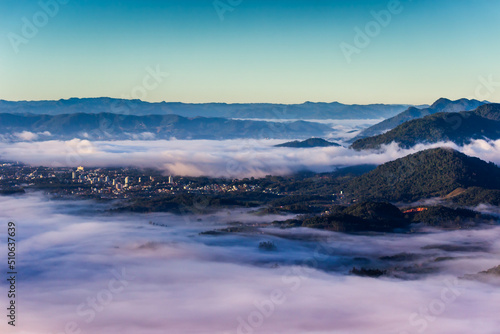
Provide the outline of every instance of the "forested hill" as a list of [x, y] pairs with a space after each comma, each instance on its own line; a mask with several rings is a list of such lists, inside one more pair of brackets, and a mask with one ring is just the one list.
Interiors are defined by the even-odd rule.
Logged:
[[309, 139], [302, 141], [296, 141], [288, 142], [276, 145], [274, 146], [276, 147], [280, 147], [301, 148], [324, 147], [336, 146], [340, 146], [339, 144], [332, 142], [327, 141], [321, 138], [309, 138]]
[[471, 157], [454, 150], [445, 148], [438, 148], [422, 151], [381, 165], [372, 171], [351, 180], [345, 187], [344, 192], [355, 195], [363, 199], [390, 201], [411, 201], [438, 196], [444, 196], [459, 188], [478, 187], [482, 189], [500, 189], [500, 168], [492, 163], [488, 163], [477, 158]]

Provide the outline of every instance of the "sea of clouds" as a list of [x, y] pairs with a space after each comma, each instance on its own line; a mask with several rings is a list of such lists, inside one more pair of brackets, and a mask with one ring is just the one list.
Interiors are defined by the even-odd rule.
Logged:
[[382, 164], [425, 149], [443, 146], [456, 149], [468, 155], [477, 157], [500, 165], [500, 141], [476, 140], [466, 146], [458, 146], [453, 143], [438, 143], [430, 145], [421, 144], [409, 149], [401, 149], [395, 144], [388, 145], [379, 150], [357, 151], [344, 147], [331, 147], [300, 149], [294, 148], [278, 148], [273, 145], [285, 142], [281, 140], [251, 140], [247, 139], [216, 141], [210, 140], [164, 140], [144, 141], [140, 140], [120, 141], [101, 141], [93, 142], [86, 140], [74, 139], [69, 141], [7, 142], [0, 142], [0, 160], [20, 161], [28, 164], [58, 167], [66, 166], [75, 167], [80, 165], [97, 167], [120, 166], [150, 167], [164, 170], [166, 174], [195, 176], [240, 177], [260, 177], [271, 174], [276, 175], [283, 175], [305, 170], [320, 172], [332, 171], [339, 167], [363, 164]]
[[[0, 197], [0, 221], [14, 221], [17, 226], [18, 277], [17, 326], [13, 329], [4, 320], [0, 322], [0, 332], [30, 334], [86, 333], [99, 334], [228, 333], [367, 334], [409, 334], [418, 333], [443, 334], [498, 333], [500, 293], [495, 283], [460, 278], [498, 265], [500, 252], [500, 227], [454, 231], [432, 231], [416, 234], [387, 235], [383, 234], [351, 235], [300, 228], [283, 230], [266, 227], [255, 233], [244, 233], [218, 236], [198, 235], [203, 231], [225, 227], [234, 220], [247, 224], [289, 218], [273, 216], [256, 216], [247, 210], [223, 211], [205, 216], [161, 214], [107, 214], [107, 205], [86, 201], [54, 201], [38, 192], [16, 197]], [[347, 275], [351, 266], [383, 267], [389, 265], [379, 257], [404, 253], [416, 254], [414, 258], [398, 265], [413, 267], [400, 277], [370, 278]], [[257, 248], [260, 241], [273, 241], [277, 251], [264, 251]], [[0, 238], [0, 249], [6, 250], [6, 238]], [[7, 305], [6, 293], [1, 293], [1, 305]], [[460, 247], [454, 250], [442, 250], [441, 245]], [[8, 284], [3, 279], [0, 288], [5, 292]]]

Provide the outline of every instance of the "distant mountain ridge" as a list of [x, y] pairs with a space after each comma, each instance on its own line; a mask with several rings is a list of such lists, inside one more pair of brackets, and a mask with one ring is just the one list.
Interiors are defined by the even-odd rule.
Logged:
[[306, 102], [302, 104], [241, 103], [234, 104], [218, 103], [205, 103], [195, 104], [172, 102], [151, 103], [138, 100], [128, 100], [103, 97], [101, 98], [79, 98], [63, 99], [55, 101], [10, 101], [0, 100], [0, 113], [10, 113], [21, 114], [25, 113], [55, 115], [77, 113], [110, 113], [141, 116], [148, 115], [162, 115], [173, 114], [185, 117], [199, 117], [246, 118], [271, 119], [374, 119], [391, 117], [407, 109], [410, 105], [398, 104], [391, 105], [387, 104], [349, 105], [337, 102], [327, 103], [321, 103]]
[[444, 98], [440, 98], [431, 105], [430, 107], [421, 109], [414, 107], [410, 107], [405, 111], [399, 114], [374, 125], [360, 132], [359, 136], [356, 136], [355, 140], [362, 138], [378, 135], [392, 129], [405, 122], [441, 112], [457, 112], [473, 110], [489, 102], [482, 102], [475, 100], [461, 99], [454, 101]]
[[351, 147], [357, 150], [372, 149], [377, 149], [382, 145], [394, 142], [405, 148], [411, 147], [419, 143], [435, 143], [443, 141], [451, 141], [459, 145], [467, 144], [474, 139], [489, 139], [493, 140], [500, 139], [500, 104], [485, 104], [472, 111], [465, 111], [457, 113], [451, 112], [442, 112], [406, 122], [383, 134], [371, 137], [356, 140]]
[[314, 135], [325, 134], [331, 131], [330, 127], [322, 124], [303, 121], [285, 122], [272, 122], [199, 117], [191, 118], [182, 117], [177, 115], [150, 115], [146, 116], [122, 115], [108, 113], [92, 114], [80, 113], [56, 115], [44, 115], [0, 113], [0, 134], [6, 139], [17, 140], [21, 139], [35, 140], [39, 137], [44, 140], [53, 139], [66, 140], [76, 138], [94, 140], [154, 139], [207, 139], [217, 140], [245, 138], [262, 139], [285, 139], [308, 138]]

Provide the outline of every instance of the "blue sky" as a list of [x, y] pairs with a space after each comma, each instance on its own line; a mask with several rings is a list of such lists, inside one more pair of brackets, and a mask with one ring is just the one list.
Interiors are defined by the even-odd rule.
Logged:
[[[227, 9], [224, 13], [217, 10], [213, 0], [122, 1], [100, 0], [49, 0], [35, 1], [1, 0], [0, 8], [0, 99], [15, 100], [31, 100], [105, 96], [130, 98], [137, 97], [150, 101], [211, 102], [256, 102], [301, 103], [305, 101], [338, 101], [347, 103], [430, 103], [442, 96], [451, 98], [470, 97], [500, 102], [500, 84], [483, 85], [484, 81], [500, 82], [500, 46], [497, 37], [500, 32], [500, 2], [492, 0], [412, 0], [401, 0], [391, 18], [382, 25], [376, 22], [372, 12], [388, 11], [392, 1], [260, 0], [221, 0], [217, 3]], [[356, 27], [365, 33], [367, 25], [373, 29], [365, 45], [355, 43]], [[42, 3], [55, 3], [59, 7], [57, 13], [45, 13]], [[347, 58], [340, 45], [350, 45], [358, 50]], [[148, 76], [152, 70], [163, 73], [156, 81]], [[26, 30], [26, 22], [35, 26], [37, 32]]]

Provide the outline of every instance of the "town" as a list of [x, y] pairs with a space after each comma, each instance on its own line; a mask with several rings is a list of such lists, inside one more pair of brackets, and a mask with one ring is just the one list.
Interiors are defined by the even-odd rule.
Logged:
[[5, 194], [23, 192], [27, 189], [42, 190], [56, 196], [74, 196], [87, 198], [110, 199], [122, 199], [140, 197], [154, 197], [169, 194], [189, 193], [208, 194], [244, 192], [258, 192], [281, 195], [277, 189], [269, 188], [263, 188], [259, 185], [253, 184], [254, 179], [216, 179], [204, 177], [180, 177], [169, 175], [164, 175], [161, 171], [152, 169], [141, 170], [133, 168], [88, 168], [81, 166], [76, 168], [31, 166], [16, 162], [0, 162], [0, 191]]

